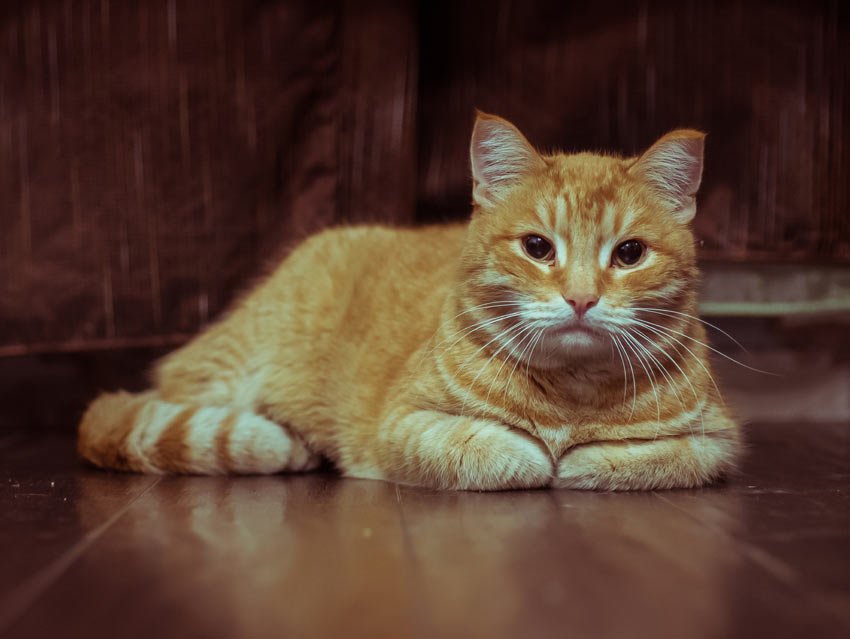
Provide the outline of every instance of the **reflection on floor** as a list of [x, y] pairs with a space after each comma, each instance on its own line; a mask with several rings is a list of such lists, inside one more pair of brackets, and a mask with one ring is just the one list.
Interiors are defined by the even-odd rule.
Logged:
[[78, 463], [69, 436], [9, 434], [0, 439], [0, 495], [2, 562], [0, 573], [0, 635], [12, 637], [520, 637], [846, 637], [850, 631], [850, 426], [796, 424], [758, 424], [750, 427], [751, 450], [741, 474], [722, 485], [702, 490], [625, 494], [537, 491], [490, 494], [437, 492], [323, 475], [230, 478], [151, 477], [100, 472]]

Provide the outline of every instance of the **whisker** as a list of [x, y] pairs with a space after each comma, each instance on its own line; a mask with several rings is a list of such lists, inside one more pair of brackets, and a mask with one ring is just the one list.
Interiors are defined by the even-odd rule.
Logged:
[[527, 327], [522, 324], [518, 324], [507, 329], [495, 337], [489, 342], [476, 351], [470, 358], [468, 358], [455, 374], [456, 377], [474, 358], [479, 353], [491, 343], [513, 332], [514, 333], [508, 341], [500, 346], [487, 360], [480, 368], [478, 372], [469, 385], [468, 389], [461, 407], [460, 415], [464, 414], [466, 404], [469, 395], [478, 379], [490, 363], [499, 353], [513, 342]]
[[657, 408], [657, 416], [658, 424], [656, 428], [656, 437], [657, 435], [657, 430], [660, 425], [660, 404], [655, 384], [655, 377], [645, 365], [642, 357], [635, 349], [631, 342], [636, 341], [626, 332], [620, 333], [625, 339], [624, 346], [627, 346], [634, 354], [637, 358], [639, 363], [646, 373], [651, 385], [655, 397]]
[[533, 354], [545, 331], [545, 327], [543, 326], [537, 334], [533, 345], [529, 354], [528, 359], [526, 363], [526, 386], [530, 394], [530, 364], [533, 358]]
[[614, 335], [609, 333], [609, 337], [611, 338], [612, 347], [616, 347], [617, 353], [621, 359], [621, 363], [624, 376], [624, 384], [623, 395], [622, 410], [625, 410], [625, 405], [627, 394], [627, 375], [626, 370], [625, 361], [621, 352], [616, 344], [614, 340]]
[[519, 337], [522, 333], [522, 337], [519, 341], [505, 358], [495, 375], [491, 381], [485, 401], [485, 403], [489, 403], [489, 399], [493, 388], [494, 383], [498, 380], [502, 370], [511, 358], [516, 350], [524, 343], [526, 338], [532, 335], [535, 327], [534, 325], [530, 325], [514, 337]]
[[654, 332], [666, 340], [673, 340], [688, 352], [694, 358], [697, 363], [709, 377], [721, 402], [725, 404], [725, 402], [718, 386], [712, 374], [699, 357], [685, 344], [678, 339], [670, 335], [666, 335], [659, 330], [660, 325], [652, 325], [641, 320], [634, 320], [639, 324], [649, 330]]
[[[679, 402], [683, 412], [686, 411], [683, 401], [679, 393], [678, 385], [675, 382], [667, 370], [649, 349], [638, 341], [633, 336], [633, 338], [638, 346], [646, 355], [649, 359], [651, 363], [650, 365], [654, 364], [661, 374], [665, 382], [669, 384], [672, 391], [678, 402]], [[633, 329], [635, 333], [640, 333], [635, 329]], [[640, 335], [646, 339], [646, 337], [641, 334]], [[654, 345], [652, 342], [649, 343]]]
[[535, 338], [535, 336], [541, 334], [545, 327], [541, 329], [540, 328], [538, 333], [532, 333], [532, 337], [529, 339], [528, 343], [525, 348], [521, 351], [516, 360], [507, 381], [505, 385], [504, 395], [504, 399], [506, 399], [507, 392], [510, 386], [511, 380], [518, 366], [525, 354], [531, 346]]
[[[463, 339], [476, 332], [484, 329], [500, 321], [520, 316], [524, 313], [519, 311], [502, 315], [492, 318], [488, 318], [480, 321], [468, 327], [456, 331], [435, 345], [419, 358], [415, 365], [408, 376], [408, 380], [412, 379], [421, 367], [424, 362], [443, 344], [459, 334], [464, 333], [445, 349], [445, 351], [450, 350]], [[428, 341], [431, 341], [440, 329], [451, 320], [447, 320], [440, 325]]]
[[633, 366], [632, 367], [631, 359], [625, 351], [625, 349], [618, 336], [612, 334], [612, 336], [616, 341], [620, 349], [622, 349], [623, 353], [624, 354], [631, 373], [633, 385], [633, 399], [631, 412], [627, 423], [631, 421], [636, 407], [636, 398], [637, 394], [636, 383], [636, 378]]
[[746, 353], [749, 354], [749, 351], [735, 338], [727, 332], [714, 324], [706, 321], [699, 317], [678, 311], [667, 309], [643, 308], [634, 308], [633, 310], [665, 315], [676, 315], [685, 317], [703, 324], [716, 330], [725, 336]]
[[[465, 369], [468, 364], [472, 362], [479, 353], [487, 348], [492, 343], [503, 338], [512, 333], [517, 332], [523, 328], [523, 324], [519, 323], [511, 326], [503, 330], [477, 350], [463, 362], [459, 368], [455, 371], [454, 375], [457, 376]], [[493, 355], [497, 354], [507, 345], [505, 344], [500, 347]], [[515, 334], [507, 344], [510, 344], [512, 340], [517, 335]]]
[[[702, 435], [704, 438], [705, 434], [704, 411], [698, 395], [689, 377], [671, 355], [662, 348], [657, 349], [673, 363], [688, 384], [694, 397], [696, 405], [700, 411], [702, 430]], [[650, 338], [637, 329], [634, 329], [635, 333], [645, 339], [648, 343], [656, 345]], [[683, 405], [683, 414], [685, 409]]]
[[644, 322], [657, 328], [662, 331], [674, 333], [699, 344], [715, 353], [736, 364], [742, 367], [752, 371], [776, 377], [780, 377], [777, 374], [752, 367], [742, 363], [714, 348], [686, 334], [676, 330], [667, 328], [661, 325], [646, 321], [634, 319], [636, 323]]

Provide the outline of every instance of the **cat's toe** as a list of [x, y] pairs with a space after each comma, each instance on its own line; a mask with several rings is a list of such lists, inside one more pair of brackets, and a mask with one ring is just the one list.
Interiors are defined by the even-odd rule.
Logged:
[[614, 463], [606, 459], [603, 452], [599, 447], [589, 446], [579, 446], [569, 450], [557, 463], [554, 486], [558, 488], [566, 488], [590, 490], [597, 489], [611, 489], [610, 480], [616, 471], [616, 467]]
[[480, 430], [465, 443], [458, 480], [460, 489], [485, 490], [498, 490], [536, 488], [548, 486], [551, 482], [554, 474], [554, 465], [551, 457], [541, 442], [526, 434], [499, 426], [488, 426]]

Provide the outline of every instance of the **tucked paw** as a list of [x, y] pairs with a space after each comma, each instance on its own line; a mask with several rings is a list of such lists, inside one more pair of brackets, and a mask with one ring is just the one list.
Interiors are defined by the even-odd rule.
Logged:
[[611, 483], [616, 471], [616, 465], [606, 458], [602, 446], [595, 444], [587, 444], [570, 449], [557, 463], [556, 474], [554, 486], [560, 488], [585, 489], [612, 489]]
[[682, 436], [640, 441], [615, 441], [588, 443], [570, 449], [558, 462], [554, 486], [561, 488], [615, 490], [647, 490], [702, 486], [716, 479], [733, 465], [736, 453], [736, 441], [720, 433], [713, 436], [701, 437]]
[[550, 456], [542, 444], [527, 434], [500, 426], [487, 424], [477, 429], [463, 444], [459, 464], [456, 488], [476, 490], [496, 490], [534, 488], [547, 486], [551, 483], [554, 472], [554, 465]]

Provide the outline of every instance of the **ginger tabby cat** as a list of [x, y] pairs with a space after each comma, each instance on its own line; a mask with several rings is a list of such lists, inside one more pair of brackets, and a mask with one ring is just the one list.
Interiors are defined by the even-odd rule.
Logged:
[[220, 473], [269, 473], [310, 470], [326, 457], [345, 475], [449, 489], [493, 490], [544, 487], [627, 490], [699, 486], [716, 479], [733, 466], [740, 447], [739, 429], [728, 414], [709, 370], [705, 331], [697, 319], [695, 247], [690, 225], [702, 171], [703, 133], [680, 129], [664, 136], [639, 158], [626, 159], [593, 153], [540, 155], [510, 122], [479, 112], [471, 140], [474, 210], [469, 224], [407, 229], [368, 226], [328, 230], [306, 240], [223, 319], [157, 365], [154, 389], [141, 394], [106, 393], [93, 402], [79, 426], [79, 453], [98, 466], [143, 472]]

